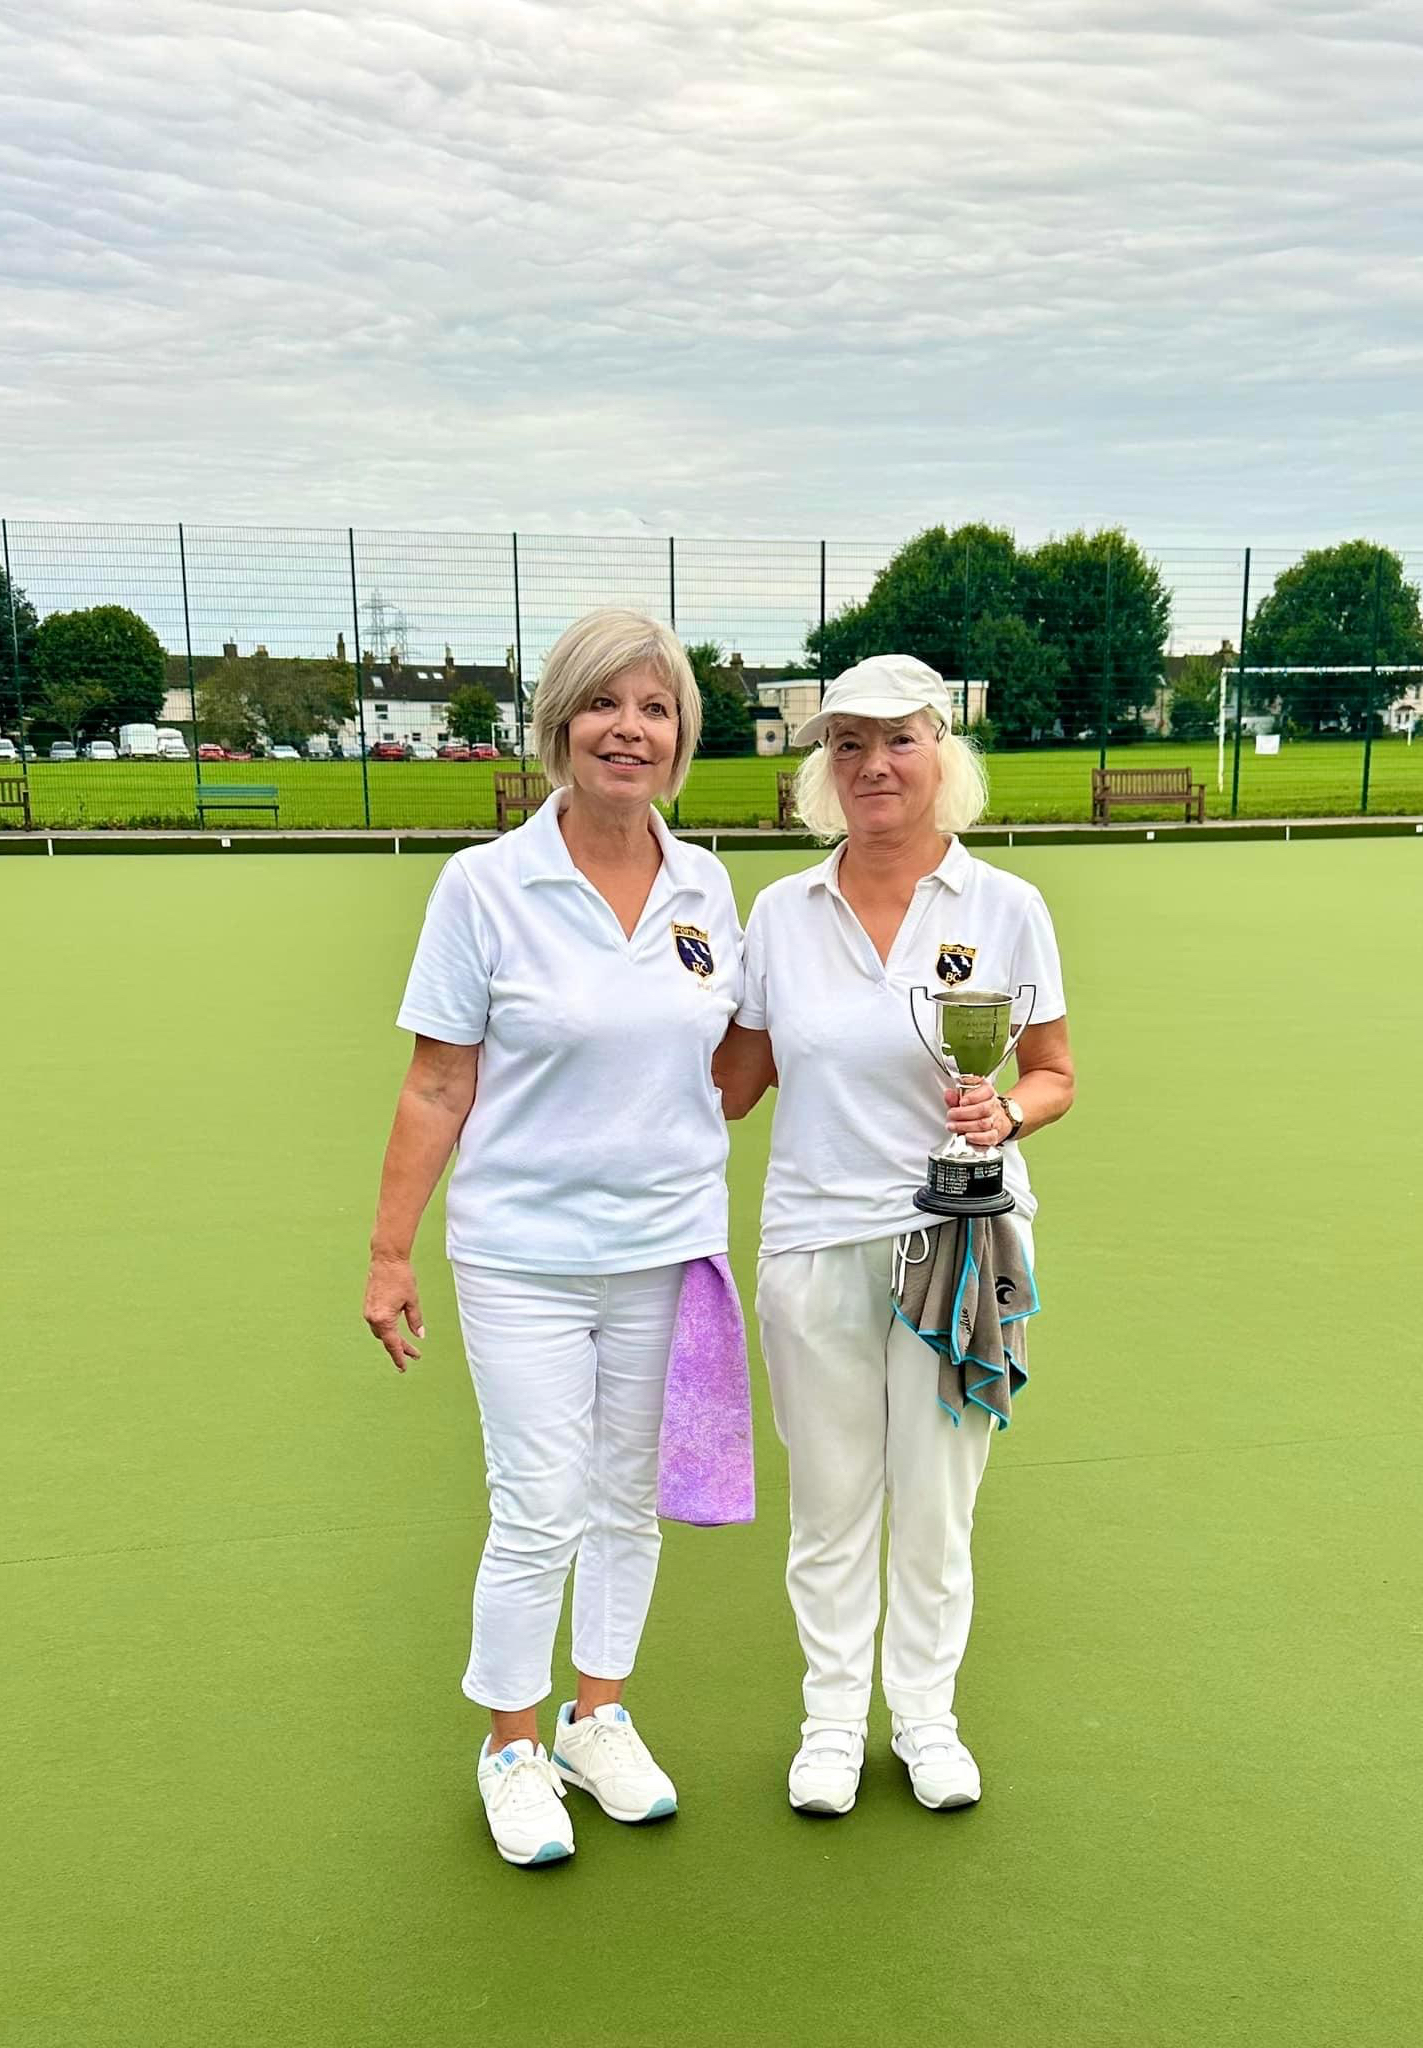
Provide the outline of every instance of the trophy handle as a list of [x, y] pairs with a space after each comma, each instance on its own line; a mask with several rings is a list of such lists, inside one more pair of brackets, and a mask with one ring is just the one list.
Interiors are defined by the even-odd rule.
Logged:
[[945, 1062], [941, 1049], [932, 1044], [922, 1031], [916, 1007], [916, 997], [922, 996], [926, 1002], [930, 999], [927, 985], [918, 985], [909, 990], [909, 1004], [913, 1025], [922, 1043], [941, 1071], [950, 1082], [957, 1082], [957, 1069]]
[[1036, 1002], [1036, 984], [1027, 983], [1019, 985], [1015, 1001], [1021, 999], [1025, 989], [1030, 997], [1028, 1012], [1023, 1021], [1011, 1034], [1002, 1057], [993, 1071], [995, 1075], [1007, 1064], [1024, 1032], [1031, 1022]]

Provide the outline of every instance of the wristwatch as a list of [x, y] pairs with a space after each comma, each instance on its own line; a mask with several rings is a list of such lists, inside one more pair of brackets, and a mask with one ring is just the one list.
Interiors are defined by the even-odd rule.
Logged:
[[1025, 1119], [1025, 1114], [1018, 1103], [1013, 1098], [999, 1094], [997, 1098], [999, 1104], [1009, 1119], [1011, 1128], [1005, 1143], [1019, 1138]]

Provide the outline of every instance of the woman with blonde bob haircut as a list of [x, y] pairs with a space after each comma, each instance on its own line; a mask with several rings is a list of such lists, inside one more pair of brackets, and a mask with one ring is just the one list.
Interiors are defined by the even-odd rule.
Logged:
[[[658, 1559], [657, 1471], [665, 1376], [685, 1266], [727, 1250], [726, 1131], [710, 1072], [711, 1056], [741, 998], [740, 933], [726, 869], [711, 853], [672, 838], [655, 803], [679, 790], [700, 731], [700, 697], [676, 636], [638, 612], [604, 608], [574, 623], [551, 650], [535, 697], [534, 730], [554, 790], [524, 826], [453, 856], [432, 891], [398, 1021], [416, 1040], [384, 1162], [364, 1316], [399, 1372], [419, 1354], [404, 1337], [426, 1335], [410, 1255], [416, 1227], [453, 1149], [457, 1156], [447, 1195], [447, 1240], [462, 1331], [483, 1427], [491, 1521], [474, 1588], [472, 1646], [462, 1690], [490, 1714], [476, 1781], [497, 1850], [510, 1864], [544, 1864], [574, 1853], [564, 1788], [583, 1789], [615, 1820], [634, 1823], [675, 1813], [678, 1796], [621, 1703], [651, 1600]], [[553, 1642], [575, 1557], [572, 1626], [576, 1692], [559, 1710], [551, 1756], [540, 1741], [537, 1710], [551, 1689]]]
[[[863, 1761], [879, 1613], [881, 1527], [888, 1500], [890, 1543], [880, 1672], [897, 1755], [922, 1806], [959, 1807], [980, 1797], [979, 1768], [956, 1731], [955, 1684], [972, 1612], [971, 1526], [995, 1416], [967, 1385], [940, 1401], [939, 1353], [893, 1310], [894, 1260], [929, 1257], [926, 1221], [913, 1199], [947, 1122], [976, 1148], [1001, 1144], [1024, 1299], [1000, 1307], [1005, 1317], [1030, 1313], [1033, 1201], [1018, 1142], [1066, 1113], [1074, 1087], [1056, 942], [1043, 898], [1028, 883], [969, 854], [959, 835], [984, 811], [986, 776], [974, 750], [952, 733], [952, 700], [943, 679], [916, 658], [892, 655], [869, 658], [835, 679], [795, 743], [815, 746], [797, 777], [798, 810], [812, 833], [840, 841], [824, 863], [771, 884], [756, 900], [745, 933], [745, 999], [714, 1065], [727, 1117], [743, 1117], [770, 1085], [778, 1088], [763, 1206], [757, 1308], [777, 1427], [788, 1452], [792, 1518], [786, 1582], [805, 1659], [801, 1740], [789, 1769], [789, 1801], [799, 1810], [845, 1815], [855, 1803]], [[914, 1031], [909, 996], [917, 985], [1014, 992], [1032, 982], [1037, 1004], [1017, 1048], [1018, 1078], [1012, 1097], [971, 1076], [945, 1092]]]

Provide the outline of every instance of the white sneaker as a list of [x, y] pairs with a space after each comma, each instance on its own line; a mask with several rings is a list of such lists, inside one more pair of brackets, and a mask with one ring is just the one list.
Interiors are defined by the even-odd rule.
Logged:
[[572, 1826], [564, 1807], [564, 1789], [543, 1747], [524, 1738], [491, 1752], [488, 1736], [480, 1750], [477, 1779], [490, 1829], [501, 1858], [518, 1866], [551, 1863], [574, 1854]]
[[673, 1782], [654, 1760], [624, 1707], [612, 1703], [601, 1705], [591, 1714], [575, 1720], [575, 1702], [561, 1706], [554, 1741], [553, 1764], [565, 1784], [587, 1791], [610, 1817], [624, 1823], [640, 1823], [676, 1814], [677, 1796]]
[[912, 1723], [896, 1715], [892, 1717], [892, 1750], [905, 1762], [916, 1799], [925, 1807], [937, 1810], [976, 1804], [981, 1794], [980, 1772], [974, 1759], [960, 1739], [953, 1721]]
[[864, 1757], [864, 1724], [846, 1725], [811, 1717], [802, 1724], [802, 1743], [789, 1769], [788, 1784], [790, 1803], [797, 1810], [838, 1816], [848, 1813], [855, 1804]]

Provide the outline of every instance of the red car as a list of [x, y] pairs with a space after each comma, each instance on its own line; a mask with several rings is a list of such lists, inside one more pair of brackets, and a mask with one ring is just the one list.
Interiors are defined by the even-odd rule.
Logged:
[[197, 751], [197, 758], [201, 761], [222, 761], [229, 758], [227, 752], [221, 745], [209, 742], [200, 744]]
[[402, 761], [406, 760], [406, 750], [402, 743], [392, 740], [380, 740], [371, 747], [369, 758], [373, 760]]
[[469, 759], [485, 761], [501, 759], [499, 750], [496, 746], [488, 744], [481, 744], [470, 747]]
[[468, 761], [473, 758], [472, 749], [464, 743], [451, 742], [441, 746], [438, 751], [438, 756], [441, 760]]

